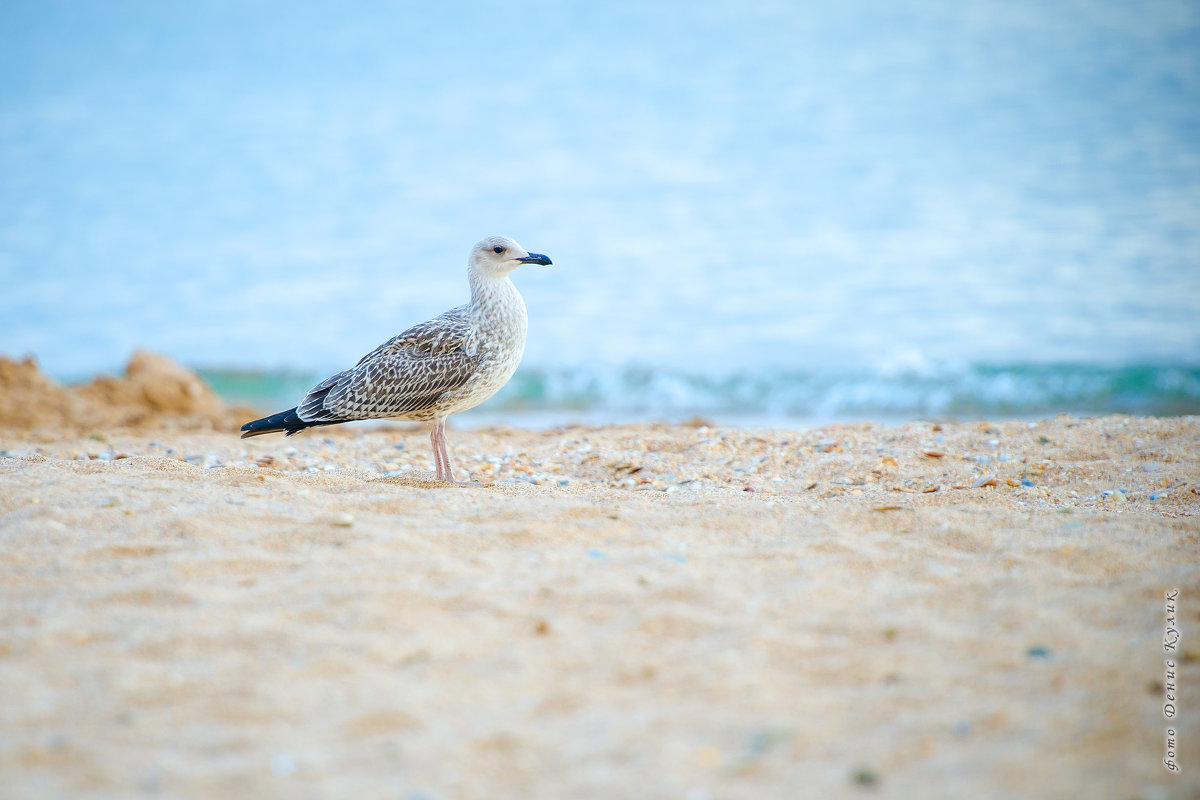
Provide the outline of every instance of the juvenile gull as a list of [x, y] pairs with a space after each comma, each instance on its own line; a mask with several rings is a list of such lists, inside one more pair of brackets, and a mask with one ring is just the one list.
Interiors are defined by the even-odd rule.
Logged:
[[527, 251], [511, 239], [494, 235], [475, 244], [468, 261], [468, 278], [471, 290], [471, 301], [400, 333], [361, 359], [355, 367], [327, 378], [309, 391], [297, 407], [244, 424], [242, 438], [282, 431], [290, 436], [306, 428], [367, 419], [394, 419], [434, 423], [431, 435], [437, 480], [455, 483], [445, 438], [445, 420], [449, 415], [474, 407], [491, 397], [511, 378], [522, 356], [527, 332], [527, 311], [523, 300], [508, 275], [521, 264], [551, 265], [549, 257]]

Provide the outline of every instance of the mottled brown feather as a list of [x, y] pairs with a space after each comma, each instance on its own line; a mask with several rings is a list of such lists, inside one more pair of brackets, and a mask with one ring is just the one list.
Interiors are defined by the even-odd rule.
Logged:
[[332, 376], [314, 387], [299, 405], [297, 413], [303, 421], [328, 422], [394, 417], [423, 418], [423, 412], [434, 408], [445, 393], [464, 386], [476, 371], [478, 356], [475, 337], [464, 306], [447, 312], [432, 320], [415, 326], [386, 342], [364, 357], [355, 367]]

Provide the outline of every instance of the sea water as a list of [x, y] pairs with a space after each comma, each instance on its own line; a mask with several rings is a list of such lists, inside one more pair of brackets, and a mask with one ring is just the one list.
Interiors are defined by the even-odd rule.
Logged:
[[513, 274], [530, 310], [530, 339], [518, 377], [480, 413], [504, 416], [522, 411], [607, 419], [707, 415], [722, 419], [1037, 415], [1058, 412], [1200, 413], [1200, 6], [1192, 2], [1047, 2], [641, 3], [315, 3], [9, 2], [0, 12], [0, 353], [34, 354], [49, 372], [65, 381], [119, 368], [134, 347], [151, 347], [201, 370], [228, 398], [279, 407], [403, 329], [466, 300], [465, 257], [475, 239], [503, 232], [556, 262]]

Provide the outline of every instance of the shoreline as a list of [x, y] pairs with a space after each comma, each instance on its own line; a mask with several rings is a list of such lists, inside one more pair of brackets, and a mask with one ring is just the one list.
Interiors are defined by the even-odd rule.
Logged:
[[875, 788], [890, 796], [1055, 796], [1156, 791], [1184, 798], [1184, 781], [1161, 766], [1162, 592], [1180, 586], [1178, 761], [1190, 775], [1189, 743], [1199, 740], [1200, 679], [1200, 592], [1200, 418], [1115, 417], [996, 422], [831, 425], [804, 431], [643, 424], [527, 430], [496, 426], [449, 432], [453, 462], [490, 486], [462, 490], [434, 482], [427, 432], [418, 428], [329, 428], [285, 439], [156, 424], [64, 435], [0, 428], [0, 684], [0, 772], [16, 794], [333, 795], [387, 791], [405, 796], [775, 796], [801, 790], [836, 796]]

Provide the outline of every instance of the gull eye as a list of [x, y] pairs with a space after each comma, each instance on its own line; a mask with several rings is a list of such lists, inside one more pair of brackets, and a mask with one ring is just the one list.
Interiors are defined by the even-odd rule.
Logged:
[[498, 246], [493, 247], [493, 252], [497, 254], [502, 254], [506, 249], [502, 246], [496, 245]]

